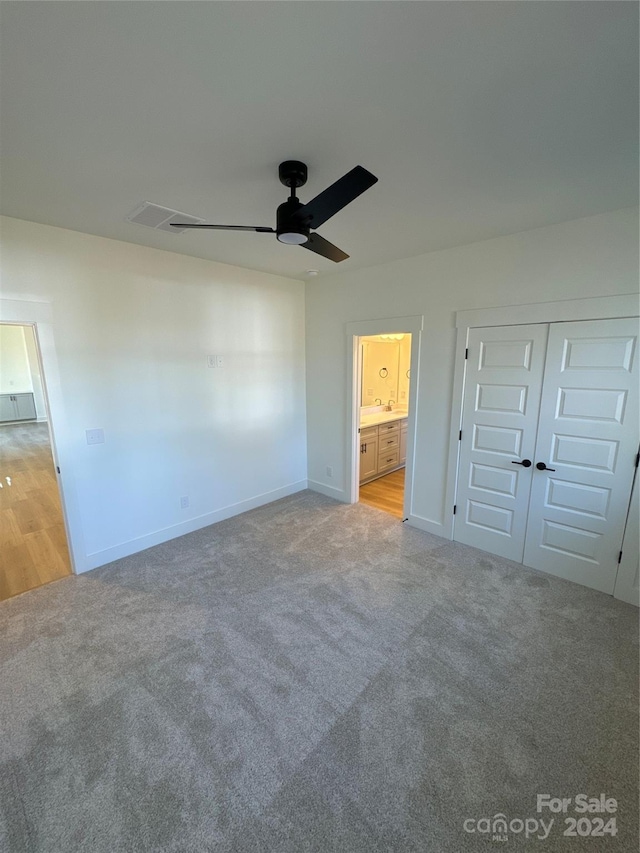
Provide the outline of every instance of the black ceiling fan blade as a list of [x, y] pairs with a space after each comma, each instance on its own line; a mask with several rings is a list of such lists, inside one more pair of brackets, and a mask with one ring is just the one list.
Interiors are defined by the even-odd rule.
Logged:
[[275, 229], [264, 227], [240, 226], [225, 225], [184, 223], [170, 223], [171, 227], [182, 228], [201, 229], [226, 230], [275, 233]]
[[310, 235], [309, 240], [305, 243], [301, 244], [301, 247], [308, 249], [322, 256], [335, 262], [339, 262], [349, 258], [349, 255], [316, 233]]
[[315, 230], [331, 217], [376, 183], [379, 179], [363, 167], [358, 165], [353, 169], [306, 204], [297, 210], [294, 216], [295, 221], [301, 221]]

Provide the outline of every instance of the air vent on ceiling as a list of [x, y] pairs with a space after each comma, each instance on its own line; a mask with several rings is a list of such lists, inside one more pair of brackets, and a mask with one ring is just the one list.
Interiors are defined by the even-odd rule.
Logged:
[[171, 226], [171, 222], [177, 222], [195, 224], [204, 222], [204, 220], [184, 213], [148, 202], [144, 202], [125, 218], [127, 221], [147, 227], [175, 234], [185, 233], [183, 232], [189, 229], [178, 229]]

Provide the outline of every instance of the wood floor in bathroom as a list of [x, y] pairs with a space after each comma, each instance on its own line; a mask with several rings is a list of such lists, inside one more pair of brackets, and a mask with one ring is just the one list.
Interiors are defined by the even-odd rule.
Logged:
[[51, 450], [47, 425], [43, 423], [0, 424], [0, 546], [0, 601], [71, 574], [71, 568], [59, 494]]
[[403, 518], [403, 507], [405, 476], [404, 467], [360, 487], [359, 494], [359, 501], [368, 505], [382, 510], [399, 518]]

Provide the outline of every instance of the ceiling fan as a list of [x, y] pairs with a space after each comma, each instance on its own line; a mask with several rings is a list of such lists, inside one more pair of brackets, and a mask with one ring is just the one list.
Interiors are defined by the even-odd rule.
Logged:
[[206, 224], [171, 223], [172, 227], [183, 228], [265, 232], [274, 233], [281, 243], [299, 245], [335, 262], [343, 261], [350, 256], [316, 233], [310, 233], [338, 212], [377, 182], [378, 178], [361, 166], [357, 166], [318, 195], [310, 202], [303, 204], [296, 196], [296, 189], [303, 186], [307, 180], [307, 165], [299, 161], [289, 160], [279, 164], [279, 178], [282, 184], [290, 188], [291, 192], [289, 198], [277, 208], [277, 228]]

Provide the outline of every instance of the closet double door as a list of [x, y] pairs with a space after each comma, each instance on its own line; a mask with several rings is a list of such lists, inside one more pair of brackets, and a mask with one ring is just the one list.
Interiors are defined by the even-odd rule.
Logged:
[[608, 593], [613, 593], [638, 452], [638, 322], [634, 318], [471, 329], [466, 365], [454, 533], [455, 540]]

